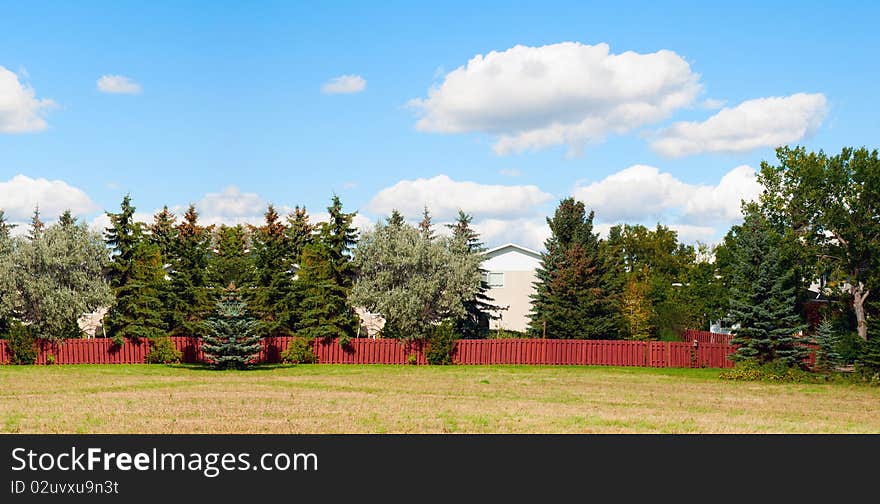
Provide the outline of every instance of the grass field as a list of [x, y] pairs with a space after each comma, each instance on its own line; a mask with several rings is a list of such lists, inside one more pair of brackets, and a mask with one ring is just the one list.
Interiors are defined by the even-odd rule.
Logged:
[[718, 379], [719, 370], [525, 366], [447, 367], [320, 365], [219, 372], [198, 367], [173, 367], [138, 365], [75, 366], [0, 366], [0, 431], [28, 433], [558, 433], [792, 433], [880, 432], [880, 388], [839, 384], [781, 384], [729, 382]]

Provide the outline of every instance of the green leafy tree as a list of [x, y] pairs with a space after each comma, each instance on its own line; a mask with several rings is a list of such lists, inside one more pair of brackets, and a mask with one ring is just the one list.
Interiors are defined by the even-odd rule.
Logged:
[[[12, 307], [17, 319], [29, 325], [29, 329], [36, 337], [57, 341], [82, 336], [77, 321], [83, 315], [111, 302], [112, 295], [102, 272], [108, 263], [108, 255], [99, 234], [89, 231], [86, 225], [73, 222], [59, 223], [46, 227], [35, 214], [28, 237], [18, 237], [13, 242], [11, 281], [13, 286], [4, 296]], [[10, 283], [8, 278], [4, 283]]]
[[478, 291], [481, 279], [479, 271], [480, 257], [475, 254], [453, 254], [451, 239], [439, 237], [432, 240], [425, 239], [418, 229], [407, 224], [398, 224], [390, 218], [388, 224], [379, 223], [372, 231], [365, 233], [355, 253], [355, 260], [359, 273], [358, 281], [351, 292], [350, 303], [381, 315], [385, 320], [384, 334], [406, 341], [423, 340], [430, 336], [435, 325], [447, 319], [460, 320], [468, 315], [463, 301], [473, 299], [474, 293]]
[[15, 297], [12, 290], [15, 288], [13, 251], [14, 253], [13, 240], [11, 234], [14, 224], [9, 224], [4, 211], [0, 208], [0, 337], [8, 333], [15, 314]]
[[877, 217], [877, 210], [880, 206], [880, 158], [877, 150], [845, 148], [837, 155], [829, 156], [822, 152], [809, 152], [803, 147], [782, 147], [776, 150], [777, 165], [762, 161], [759, 179], [765, 189], [761, 197], [761, 208], [770, 221], [781, 228], [787, 236], [785, 243], [795, 256], [793, 262], [802, 267], [801, 277], [812, 278], [827, 275], [829, 287], [845, 292], [849, 296], [857, 321], [857, 332], [864, 341], [868, 338], [868, 321], [865, 306], [872, 291], [877, 289], [880, 260], [880, 221]]
[[258, 322], [247, 314], [246, 303], [242, 299], [241, 294], [234, 284], [230, 284], [224, 291], [217, 304], [215, 312], [205, 323], [207, 331], [203, 337], [202, 348], [205, 355], [218, 369], [243, 369], [255, 363], [258, 359], [261, 345], [259, 334], [257, 330]]
[[639, 274], [633, 274], [628, 279], [620, 302], [622, 313], [621, 313], [625, 326], [625, 335], [630, 339], [643, 341], [652, 339], [653, 335], [651, 322], [654, 317], [653, 309], [648, 294], [648, 287], [645, 281], [639, 278]]
[[602, 339], [616, 336], [619, 325], [614, 306], [609, 300], [605, 286], [604, 263], [599, 256], [599, 238], [593, 231], [594, 212], [587, 214], [584, 203], [569, 197], [561, 201], [553, 217], [547, 219], [552, 234], [545, 242], [546, 251], [541, 255], [541, 265], [537, 271], [536, 293], [532, 295], [533, 307], [530, 317], [529, 333], [533, 336], [541, 336], [546, 333], [547, 337], [565, 339]]
[[734, 356], [735, 360], [751, 360], [761, 364], [778, 361], [790, 366], [799, 366], [806, 353], [796, 334], [804, 328], [796, 308], [796, 283], [791, 267], [786, 264], [778, 247], [781, 238], [758, 212], [747, 212], [743, 225], [734, 227], [725, 239], [731, 248], [735, 258], [731, 282], [731, 303], [730, 320], [739, 326], [734, 332], [732, 343], [739, 346]]

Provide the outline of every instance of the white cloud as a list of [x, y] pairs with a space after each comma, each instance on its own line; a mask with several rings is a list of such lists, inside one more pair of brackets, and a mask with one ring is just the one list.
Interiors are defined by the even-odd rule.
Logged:
[[426, 204], [436, 220], [450, 219], [456, 217], [459, 208], [478, 217], [502, 217], [521, 216], [532, 211], [533, 207], [548, 201], [553, 197], [533, 185], [490, 185], [467, 181], [455, 181], [445, 175], [439, 175], [429, 179], [402, 180], [394, 185], [380, 191], [369, 204], [370, 211], [386, 215], [393, 209], [399, 210], [404, 216], [413, 218], [422, 214], [423, 209]]
[[10, 222], [28, 222], [33, 213], [35, 206], [39, 205], [41, 216], [44, 221], [53, 220], [66, 210], [70, 210], [75, 215], [90, 214], [98, 208], [85, 192], [61, 180], [50, 180], [43, 178], [32, 178], [25, 175], [19, 174], [4, 182], [0, 182], [0, 205]]
[[550, 235], [550, 230], [545, 217], [540, 216], [526, 218], [508, 219], [484, 219], [473, 223], [473, 227], [480, 235], [482, 241], [490, 248], [507, 243], [515, 243], [539, 251], [544, 249], [544, 242]]
[[98, 90], [104, 93], [119, 94], [139, 94], [143, 91], [141, 85], [127, 77], [119, 75], [104, 75], [96, 81]]
[[342, 75], [329, 80], [321, 86], [321, 92], [325, 94], [345, 94], [358, 93], [364, 90], [366, 86], [366, 80], [359, 75]]
[[0, 133], [15, 133], [32, 132], [45, 130], [48, 126], [43, 116], [47, 110], [56, 105], [51, 99], [39, 99], [35, 97], [35, 91], [29, 85], [21, 83], [17, 75], [4, 67], [0, 65]]
[[[249, 223], [256, 224], [263, 220], [263, 215], [267, 208], [267, 204], [257, 193], [243, 193], [238, 187], [230, 186], [219, 193], [208, 193], [195, 204], [201, 220], [207, 225], [224, 223], [228, 224]], [[282, 214], [283, 209], [275, 208]], [[180, 207], [185, 211], [185, 207]]]
[[677, 157], [708, 152], [741, 152], [763, 147], [774, 147], [796, 141], [813, 134], [817, 130], [827, 113], [827, 103], [824, 94], [799, 93], [785, 97], [773, 97], [748, 100], [732, 108], [725, 108], [703, 122], [678, 122], [657, 133], [657, 137], [651, 144], [654, 150], [664, 156]]
[[500, 155], [564, 144], [576, 151], [588, 142], [600, 141], [609, 133], [624, 133], [637, 127], [664, 119], [677, 109], [691, 104], [700, 91], [699, 77], [677, 53], [665, 50], [643, 55], [631, 51], [610, 55], [608, 44], [586, 45], [574, 41], [538, 47], [518, 46], [503, 51], [474, 56], [468, 63], [448, 73], [442, 83], [429, 90], [427, 98], [411, 100], [410, 104], [422, 113], [416, 127], [423, 131], [452, 133], [483, 132], [495, 137], [494, 151]]
[[522, 175], [521, 171], [517, 169], [501, 169], [500, 171], [499, 169], [499, 174], [509, 177], [518, 177]]
[[704, 100], [700, 105], [703, 109], [714, 110], [721, 109], [726, 104], [726, 100], [714, 99], [710, 98]]
[[660, 222], [680, 232], [680, 236], [684, 241], [701, 240], [705, 241], [725, 231], [727, 227], [741, 219], [741, 200], [754, 200], [760, 193], [761, 187], [757, 180], [755, 170], [745, 165], [735, 167], [723, 176], [717, 185], [693, 184], [684, 182], [652, 166], [635, 165], [608, 176], [601, 181], [575, 187], [573, 195], [595, 211], [597, 222], [623, 222], [653, 224]]

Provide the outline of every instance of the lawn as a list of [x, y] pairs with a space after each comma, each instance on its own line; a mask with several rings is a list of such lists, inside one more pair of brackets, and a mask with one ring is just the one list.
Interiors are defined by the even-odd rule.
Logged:
[[880, 387], [833, 384], [782, 384], [729, 382], [718, 379], [719, 370], [588, 367], [516, 366], [452, 366], [448, 367], [317, 365], [220, 372], [192, 366], [104, 365], [71, 366], [0, 366], [0, 431], [30, 433], [559, 433], [791, 433], [880, 432]]

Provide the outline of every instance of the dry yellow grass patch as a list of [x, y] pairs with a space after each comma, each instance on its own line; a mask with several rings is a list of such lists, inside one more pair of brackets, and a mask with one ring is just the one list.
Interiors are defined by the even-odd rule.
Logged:
[[479, 433], [789, 433], [880, 432], [880, 388], [837, 384], [815, 385], [728, 382], [718, 379], [718, 370], [691, 370], [595, 367], [490, 366], [413, 367], [409, 366], [337, 366], [323, 365], [267, 368], [240, 372], [222, 372], [187, 366], [108, 365], [104, 366], [0, 366], [0, 431], [28, 433], [429, 433], [452, 432]]

